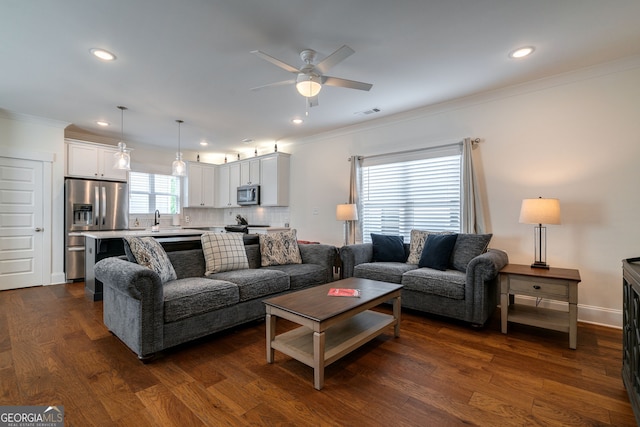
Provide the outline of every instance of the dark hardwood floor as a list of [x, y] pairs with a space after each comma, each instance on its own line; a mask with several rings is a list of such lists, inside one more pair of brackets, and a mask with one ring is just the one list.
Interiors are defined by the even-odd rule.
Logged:
[[[403, 310], [401, 337], [395, 339], [390, 331], [326, 368], [324, 389], [314, 390], [312, 369], [277, 352], [275, 364], [266, 364], [265, 327], [261, 321], [164, 352], [151, 364], [143, 365], [129, 349], [107, 331], [102, 321], [102, 303], [86, 300], [82, 282], [0, 292], [0, 405], [64, 405], [66, 426], [174, 426], [220, 425], [435, 426], [460, 425], [499, 426], [548, 425], [636, 425], [621, 378], [621, 331], [587, 324], [578, 325], [578, 350], [569, 350], [566, 334], [511, 324], [508, 336], [500, 333], [499, 312], [484, 329], [476, 330], [464, 324]], [[293, 324], [279, 319], [278, 332], [293, 328]]]

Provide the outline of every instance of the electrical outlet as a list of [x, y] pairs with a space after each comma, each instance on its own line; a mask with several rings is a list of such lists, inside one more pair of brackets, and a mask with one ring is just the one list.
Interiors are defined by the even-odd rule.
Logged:
[[190, 218], [187, 214], [185, 217], [185, 223], [190, 223]]
[[313, 216], [314, 215], [318, 215], [319, 214], [319, 210], [318, 207], [314, 207], [312, 211]]

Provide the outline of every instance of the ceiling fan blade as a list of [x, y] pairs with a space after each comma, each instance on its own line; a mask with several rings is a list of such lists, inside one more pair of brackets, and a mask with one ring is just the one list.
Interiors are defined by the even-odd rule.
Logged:
[[292, 85], [296, 83], [296, 81], [294, 80], [285, 80], [287, 81], [282, 81], [268, 84], [259, 86], [258, 87], [254, 87], [249, 90], [253, 91], [257, 91], [260, 90], [264, 88], [274, 87], [288, 85]]
[[284, 62], [265, 53], [258, 50], [251, 51], [251, 53], [254, 54], [260, 58], [265, 60], [289, 72], [295, 73], [299, 73], [299, 69], [288, 64]]
[[316, 65], [316, 69], [318, 69], [321, 73], [325, 73], [334, 66], [356, 52], [346, 45], [344, 45], [338, 49]]
[[368, 83], [361, 82], [344, 79], [340, 78], [327, 76], [322, 76], [322, 83], [331, 86], [355, 89], [367, 91], [371, 89], [373, 85]]

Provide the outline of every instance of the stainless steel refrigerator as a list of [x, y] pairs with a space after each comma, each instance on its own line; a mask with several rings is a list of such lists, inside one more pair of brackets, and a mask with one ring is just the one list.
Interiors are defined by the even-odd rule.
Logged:
[[67, 280], [83, 279], [85, 275], [85, 237], [79, 234], [84, 231], [99, 231], [120, 230], [128, 228], [128, 213], [129, 199], [128, 184], [124, 182], [97, 181], [67, 178], [65, 183], [65, 272]]

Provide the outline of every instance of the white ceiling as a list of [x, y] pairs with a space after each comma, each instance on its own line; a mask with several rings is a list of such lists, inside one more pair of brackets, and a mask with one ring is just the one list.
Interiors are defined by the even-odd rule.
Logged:
[[[182, 149], [214, 153], [234, 153], [272, 145], [275, 140], [297, 138], [453, 99], [640, 53], [639, 0], [243, 0], [1, 0], [0, 15], [0, 109], [72, 123], [77, 129], [102, 136], [120, 138], [120, 105], [128, 106], [124, 121], [125, 141], [171, 148], [177, 145], [177, 119], [182, 119]], [[253, 91], [249, 88], [288, 79], [293, 75], [249, 53], [258, 49], [294, 66], [302, 66], [299, 52], [310, 47], [318, 52], [318, 62], [345, 43], [356, 52], [329, 71], [330, 75], [374, 84], [370, 92], [325, 86], [319, 96], [319, 106], [311, 108], [305, 118], [305, 101], [291, 85]], [[514, 60], [507, 57], [509, 50], [529, 44], [537, 48], [530, 58]], [[113, 51], [118, 60], [106, 64], [88, 54], [94, 46]], [[112, 125], [106, 129], [97, 127], [96, 120], [108, 120]], [[293, 125], [290, 121], [295, 115], [306, 119], [302, 125]], [[380, 113], [365, 115], [356, 113], [379, 107]], [[202, 139], [210, 143], [205, 150], [198, 145]], [[254, 140], [249, 145], [240, 141], [247, 137]]]

